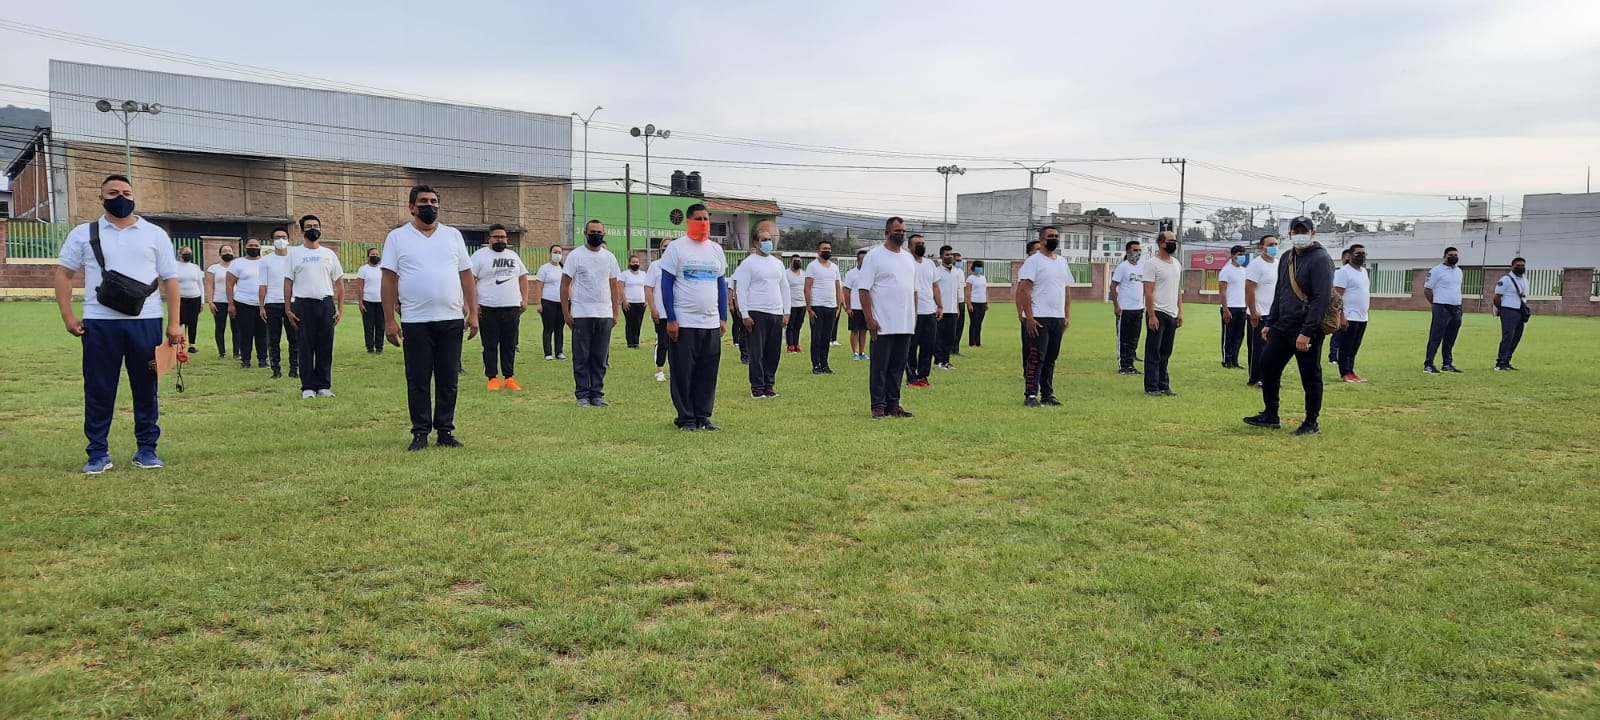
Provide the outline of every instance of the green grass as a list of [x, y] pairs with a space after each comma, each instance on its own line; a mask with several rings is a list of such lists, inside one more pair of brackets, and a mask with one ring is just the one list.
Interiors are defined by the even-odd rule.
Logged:
[[[521, 394], [484, 392], [472, 341], [457, 421], [466, 449], [409, 453], [400, 353], [366, 356], [353, 315], [339, 334], [332, 400], [300, 401], [296, 385], [199, 354], [182, 395], [163, 383], [164, 471], [132, 470], [131, 406], [123, 399], [111, 439], [117, 470], [83, 478], [79, 351], [47, 303], [0, 303], [0, 503], [0, 717], [1168, 718], [1600, 717], [1600, 458], [1599, 319], [1536, 317], [1516, 361], [1523, 373], [1491, 373], [1498, 322], [1470, 315], [1458, 346], [1462, 377], [1420, 374], [1426, 315], [1376, 313], [1359, 366], [1369, 385], [1329, 385], [1322, 436], [1297, 439], [1240, 425], [1261, 401], [1239, 373], [1218, 368], [1214, 310], [1197, 308], [1180, 337], [1172, 374], [1181, 398], [1145, 398], [1137, 378], [1115, 376], [1109, 307], [1079, 306], [1057, 378], [1065, 408], [1022, 409], [1015, 314], [1006, 306], [991, 312], [987, 344], [905, 400], [915, 420], [868, 420], [865, 368], [835, 348], [836, 377], [811, 377], [803, 356], [785, 355], [777, 400], [751, 401], [735, 354], [725, 351], [717, 434], [674, 432], [666, 387], [650, 380], [649, 351], [614, 350], [606, 411], [572, 407], [570, 366], [537, 357], [537, 319], [527, 317]], [[1290, 370], [1285, 421], [1299, 416], [1298, 386]]]

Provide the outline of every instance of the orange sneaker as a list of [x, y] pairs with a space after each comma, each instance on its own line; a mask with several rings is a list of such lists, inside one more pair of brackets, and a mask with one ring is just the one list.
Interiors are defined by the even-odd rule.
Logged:
[[488, 379], [487, 388], [488, 390], [493, 391], [501, 389], [502, 385], [498, 377]]
[[518, 391], [523, 388], [511, 377], [507, 377], [504, 381], [504, 387], [509, 390]]

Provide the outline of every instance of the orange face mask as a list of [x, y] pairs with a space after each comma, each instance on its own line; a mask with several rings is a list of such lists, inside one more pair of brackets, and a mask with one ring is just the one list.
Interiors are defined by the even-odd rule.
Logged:
[[709, 238], [710, 226], [710, 220], [699, 220], [691, 219], [686, 221], [687, 228], [686, 233], [690, 239], [698, 241], [704, 241]]

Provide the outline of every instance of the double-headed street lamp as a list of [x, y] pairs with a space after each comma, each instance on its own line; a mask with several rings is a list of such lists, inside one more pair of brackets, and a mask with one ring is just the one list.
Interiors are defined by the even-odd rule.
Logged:
[[1288, 194], [1284, 194], [1283, 197], [1298, 201], [1301, 206], [1301, 210], [1300, 215], [1305, 216], [1305, 205], [1311, 200], [1329, 193], [1325, 192], [1320, 192], [1305, 198], [1301, 198]]
[[[584, 194], [583, 215], [586, 220], [590, 218], [588, 211], [588, 144], [588, 131], [591, 120], [597, 112], [604, 108], [597, 105], [586, 117], [576, 112], [571, 113], [571, 116], [577, 118], [582, 122], [584, 130], [583, 139], [583, 190]], [[576, 236], [577, 220], [577, 210], [574, 206], [573, 235]]]
[[949, 240], [948, 196], [950, 175], [963, 175], [967, 170], [954, 165], [942, 166], [935, 169], [944, 177], [944, 235], [943, 244], [948, 246]]
[[125, 156], [125, 174], [131, 179], [133, 175], [131, 168], [131, 143], [129, 127], [133, 118], [142, 113], [152, 115], [158, 115], [162, 110], [161, 105], [152, 103], [143, 103], [129, 100], [118, 103], [101, 98], [96, 104], [96, 108], [101, 112], [112, 112], [117, 114], [124, 124]]
[[[650, 240], [653, 236], [653, 215], [651, 215], [651, 202], [652, 188], [650, 182], [650, 146], [653, 139], [660, 139], [664, 140], [670, 138], [670, 130], [658, 129], [652, 124], [647, 124], [643, 129], [636, 127], [631, 128], [630, 135], [642, 138], [645, 146], [646, 172], [646, 203], [647, 229], [646, 248], [648, 252]], [[626, 245], [631, 253], [631, 237]]]

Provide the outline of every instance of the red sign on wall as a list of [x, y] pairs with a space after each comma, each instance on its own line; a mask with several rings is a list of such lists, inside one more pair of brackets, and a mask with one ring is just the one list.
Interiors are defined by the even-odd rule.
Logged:
[[1190, 256], [1189, 267], [1194, 268], [1212, 270], [1219, 270], [1226, 266], [1231, 258], [1231, 254], [1225, 250], [1208, 250], [1206, 251], [1191, 251]]

